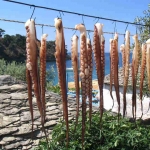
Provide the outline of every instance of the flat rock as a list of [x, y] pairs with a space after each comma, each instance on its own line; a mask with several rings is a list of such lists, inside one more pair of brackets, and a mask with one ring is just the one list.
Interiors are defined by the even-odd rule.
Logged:
[[46, 114], [48, 115], [52, 115], [57, 114], [61, 112], [59, 109], [58, 109], [51, 111], [47, 111]]
[[[30, 111], [26, 112], [25, 111], [21, 113], [21, 121], [31, 121], [31, 115]], [[34, 119], [36, 119], [40, 117], [40, 115], [39, 111], [34, 111], [33, 113]]]
[[68, 111], [76, 111], [76, 110], [75, 106], [74, 108], [70, 108], [69, 106]]
[[10, 90], [13, 91], [20, 91], [28, 89], [27, 88], [27, 86], [25, 85], [20, 84], [17, 84], [10, 86]]
[[31, 144], [27, 146], [23, 146], [22, 149], [23, 150], [28, 150], [33, 146]]
[[21, 107], [20, 110], [23, 111], [29, 111], [29, 107]]
[[9, 94], [0, 93], [0, 103], [2, 103], [2, 100], [6, 99], [10, 99], [11, 97], [11, 95]]
[[6, 116], [2, 116], [4, 117], [0, 117], [0, 127], [4, 127], [10, 124], [14, 124], [12, 123], [16, 122], [20, 120], [20, 117]]
[[53, 120], [51, 121], [46, 122], [44, 126], [47, 127], [56, 125], [56, 121]]
[[7, 142], [15, 141], [15, 137], [14, 137], [8, 136], [10, 137], [4, 137], [2, 140], [2, 141]]
[[48, 120], [57, 120], [58, 118], [58, 116], [56, 115], [47, 115], [46, 118]]
[[[32, 132], [32, 129], [30, 124], [22, 124], [22, 126], [18, 127], [18, 132], [16, 132], [12, 135], [18, 135], [27, 134]], [[37, 128], [37, 127], [35, 124], [33, 128], [35, 131]]]
[[5, 104], [10, 104], [11, 100], [9, 99], [4, 99], [3, 102]]
[[27, 94], [17, 93], [12, 93], [10, 94], [11, 98], [11, 99], [20, 100], [27, 99], [28, 98]]
[[2, 85], [4, 86], [0, 86], [0, 92], [7, 91], [5, 90], [10, 91], [11, 90], [10, 86], [6, 85]]
[[50, 111], [58, 109], [58, 107], [56, 106], [51, 106], [49, 107], [48, 108], [49, 112]]
[[33, 144], [31, 145], [36, 146], [39, 144], [39, 139], [35, 140], [33, 140]]
[[11, 134], [12, 133], [17, 131], [19, 129], [16, 127], [9, 127], [11, 128], [6, 128], [0, 129], [0, 136], [3, 135]]
[[13, 108], [8, 111], [4, 111], [4, 114], [8, 114], [6, 115], [11, 114], [16, 114], [20, 112], [20, 109], [16, 108]]
[[0, 85], [9, 84], [15, 83], [14, 82], [13, 78], [9, 75], [0, 75]]
[[59, 104], [55, 103], [48, 102], [47, 104], [46, 102], [46, 106], [57, 106]]
[[3, 112], [4, 108], [8, 108], [9, 104], [0, 104], [0, 112]]
[[21, 145], [25, 146], [30, 144], [31, 145], [33, 143], [31, 139], [25, 139], [19, 143], [21, 143]]
[[20, 142], [15, 142], [17, 143], [13, 143], [5, 146], [4, 145], [5, 149], [9, 150], [7, 149], [15, 149], [19, 147], [20, 146]]

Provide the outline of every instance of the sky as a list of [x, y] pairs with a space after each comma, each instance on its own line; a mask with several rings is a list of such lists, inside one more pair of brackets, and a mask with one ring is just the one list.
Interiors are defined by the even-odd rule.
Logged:
[[[150, 4], [150, 0], [19, 0], [21, 2], [33, 4], [52, 8], [81, 13], [91, 15], [120, 20], [131, 22], [138, 16], [143, 16], [143, 11], [148, 9], [148, 4]], [[0, 18], [12, 20], [24, 21], [25, 23], [29, 19], [32, 13], [33, 9], [28, 6], [21, 5], [7, 2], [0, 0]], [[54, 18], [61, 15], [56, 11], [47, 10], [43, 9], [36, 8], [32, 18], [36, 18], [35, 22], [38, 23], [45, 24], [54, 25]], [[17, 34], [26, 35], [26, 32], [24, 24], [12, 23], [8, 22], [0, 21], [0, 27], [6, 31], [6, 34], [14, 35]], [[63, 26], [66, 27], [70, 27], [74, 28], [76, 24], [83, 23], [82, 16], [64, 13], [62, 16]], [[100, 23], [104, 24], [103, 32], [114, 32], [114, 28], [115, 24], [110, 21], [103, 20], [99, 20]], [[65, 42], [68, 48], [68, 51], [70, 51], [71, 45], [71, 38], [75, 31], [65, 29], [64, 32], [65, 38]], [[94, 30], [94, 24], [98, 21], [92, 18], [83, 17], [86, 29]], [[55, 40], [55, 28], [47, 27], [43, 27], [43, 32], [48, 34], [48, 40]], [[109, 53], [109, 40], [114, 35], [108, 34], [104, 34], [105, 40], [105, 51]], [[118, 33], [125, 33], [125, 29], [127, 24], [120, 23], [116, 23], [116, 28]], [[136, 32], [136, 27], [130, 24], [127, 29], [133, 36]], [[40, 39], [42, 34], [42, 29], [40, 26], [36, 26], [37, 38]], [[124, 41], [124, 36], [119, 35], [119, 47]], [[91, 42], [93, 40], [93, 33], [90, 33]], [[79, 31], [75, 32], [78, 36], [80, 35]], [[132, 44], [133, 40], [131, 36], [130, 41]]]

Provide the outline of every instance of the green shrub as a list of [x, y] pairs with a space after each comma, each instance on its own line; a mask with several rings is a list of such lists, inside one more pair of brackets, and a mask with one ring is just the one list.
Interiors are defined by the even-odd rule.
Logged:
[[25, 63], [18, 63], [14, 61], [10, 62], [12, 63], [6, 63], [8, 62], [3, 59], [0, 59], [0, 75], [10, 75], [16, 78], [17, 79], [24, 81], [26, 80], [26, 75], [25, 70], [26, 68]]
[[[101, 130], [100, 129], [100, 117], [99, 113], [97, 113], [93, 114], [91, 128], [89, 126], [89, 119], [87, 118], [86, 122], [85, 145], [85, 150], [146, 150], [150, 149], [150, 126], [148, 125], [143, 125], [139, 120], [135, 123], [131, 123], [128, 119], [124, 119], [120, 117], [121, 118], [118, 125], [117, 116], [115, 116], [105, 112], [103, 116], [103, 126]], [[49, 145], [50, 146], [50, 150], [67, 150], [65, 144], [66, 146], [65, 135], [66, 131], [66, 127], [64, 121], [60, 121], [54, 128], [52, 134], [52, 139]], [[75, 121], [70, 121], [69, 125], [70, 129], [69, 134], [70, 140], [68, 150], [81, 150], [82, 148], [82, 141], [81, 137], [82, 123], [81, 114], [79, 118], [79, 123], [76, 129], [76, 132], [74, 132], [75, 125]], [[39, 145], [38, 150], [46, 150], [47, 146], [45, 140], [41, 141], [40, 141]]]
[[[0, 75], [10, 75], [16, 78], [17, 79], [24, 81], [26, 81], [26, 67], [25, 63], [18, 63], [14, 61], [10, 62], [8, 62], [5, 60], [4, 59], [0, 59]], [[53, 66], [51, 66], [47, 69], [46, 74], [46, 82], [52, 82], [55, 76], [55, 72]]]
[[53, 85], [53, 83], [51, 82], [47, 82], [46, 85], [47, 90], [52, 91], [52, 92], [60, 94], [60, 86], [58, 85]]

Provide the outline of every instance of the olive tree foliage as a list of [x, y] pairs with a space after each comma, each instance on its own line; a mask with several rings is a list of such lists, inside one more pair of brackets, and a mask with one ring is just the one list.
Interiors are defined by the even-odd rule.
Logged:
[[4, 30], [0, 28], [0, 38], [5, 34], [5, 30]]
[[[136, 17], [134, 21], [135, 21], [135, 23], [146, 25], [147, 26], [137, 26], [137, 27], [139, 38], [140, 45], [138, 46], [142, 47], [140, 46], [147, 41], [150, 37], [150, 3], [148, 6], [148, 10], [144, 10], [143, 12], [143, 16], [137, 17]], [[145, 69], [145, 76], [143, 86], [143, 99], [146, 96], [150, 96], [150, 93], [148, 89], [148, 81], [147, 76], [147, 72]], [[138, 87], [140, 83], [140, 74], [138, 74], [137, 81]], [[140, 60], [141, 58], [141, 52], [140, 54]], [[134, 47], [134, 44], [133, 45]]]
[[139, 32], [140, 42], [141, 44], [146, 42], [150, 37], [150, 3], [148, 6], [148, 10], [144, 10], [143, 13], [144, 15], [140, 17], [136, 17], [135, 19], [135, 23], [139, 23], [147, 26], [137, 26], [137, 28]]

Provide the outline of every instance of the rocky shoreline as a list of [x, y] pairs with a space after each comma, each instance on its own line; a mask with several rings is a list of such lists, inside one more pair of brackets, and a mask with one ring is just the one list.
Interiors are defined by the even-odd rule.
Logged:
[[[26, 84], [16, 80], [10, 76], [8, 75], [2, 75], [4, 76], [0, 76], [0, 149], [8, 150], [10, 149], [25, 150], [34, 149], [38, 144], [40, 139], [41, 139], [45, 136], [41, 130], [41, 128], [40, 115], [36, 104], [36, 100], [33, 93], [34, 119], [34, 123], [33, 140], [31, 140], [31, 132], [32, 134], [31, 125], [31, 118], [29, 108], [27, 92], [27, 86]], [[50, 139], [51, 137], [51, 133], [54, 126], [59, 122], [60, 118], [62, 118], [62, 103], [60, 95], [59, 95], [55, 93], [46, 91], [46, 118], [45, 129]], [[75, 118], [76, 108], [76, 104], [75, 99], [69, 98], [68, 99], [68, 100], [69, 119], [73, 119]], [[94, 111], [98, 110], [98, 108], [94, 107], [93, 106]], [[80, 104], [80, 108], [81, 110], [81, 106]]]

